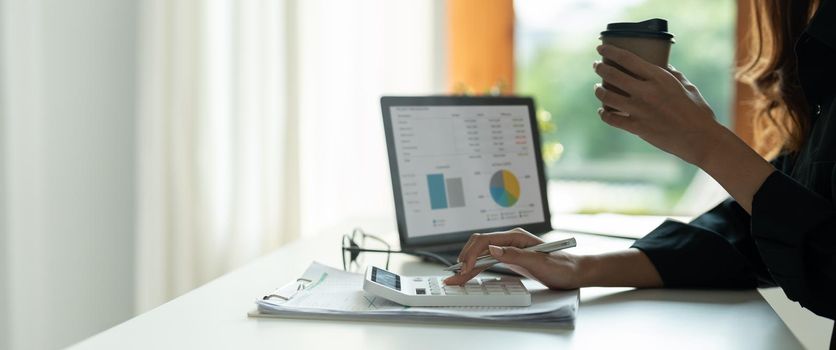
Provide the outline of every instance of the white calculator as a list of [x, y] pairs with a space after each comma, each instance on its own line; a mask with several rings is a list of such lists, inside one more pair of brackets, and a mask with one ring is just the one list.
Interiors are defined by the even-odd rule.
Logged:
[[442, 284], [444, 277], [432, 276], [401, 276], [383, 269], [372, 266], [367, 269], [363, 288], [365, 292], [407, 306], [529, 306], [531, 302], [531, 295], [524, 285], [519, 279], [511, 277], [496, 277], [474, 278], [462, 286], [450, 286]]

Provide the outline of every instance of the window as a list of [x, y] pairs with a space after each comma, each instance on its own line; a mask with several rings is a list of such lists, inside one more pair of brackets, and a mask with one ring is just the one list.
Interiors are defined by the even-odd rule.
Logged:
[[696, 168], [626, 132], [613, 128], [601, 122], [596, 113], [599, 102], [592, 94], [592, 85], [600, 80], [591, 69], [592, 61], [600, 59], [595, 50], [600, 41], [599, 34], [609, 22], [638, 21], [656, 17], [668, 19], [670, 31], [676, 35], [670, 62], [696, 85], [711, 105], [720, 121], [728, 126], [732, 99], [735, 20], [735, 2], [731, 0], [704, 1], [698, 0], [669, 1], [665, 0], [519, 0], [514, 3], [517, 18], [515, 42], [517, 93], [535, 96], [538, 106], [548, 174], [555, 188], [553, 211], [582, 213], [615, 212], [630, 214], [676, 214], [677, 202], [694, 178]]

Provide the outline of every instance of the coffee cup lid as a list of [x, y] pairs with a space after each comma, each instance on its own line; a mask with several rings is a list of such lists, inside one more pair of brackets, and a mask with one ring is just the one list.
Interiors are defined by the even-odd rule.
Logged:
[[606, 30], [601, 32], [601, 36], [613, 36], [636, 37], [642, 37], [664, 39], [673, 39], [674, 35], [668, 32], [668, 27], [666, 19], [655, 18], [639, 22], [626, 22], [612, 23], [608, 24]]

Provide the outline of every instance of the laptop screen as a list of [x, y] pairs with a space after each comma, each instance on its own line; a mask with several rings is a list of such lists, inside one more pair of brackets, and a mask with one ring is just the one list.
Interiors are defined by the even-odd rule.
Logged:
[[487, 232], [515, 227], [530, 227], [536, 231], [550, 228], [537, 131], [532, 99], [525, 98], [474, 97], [383, 98], [384, 114], [402, 246], [463, 242], [473, 232]]

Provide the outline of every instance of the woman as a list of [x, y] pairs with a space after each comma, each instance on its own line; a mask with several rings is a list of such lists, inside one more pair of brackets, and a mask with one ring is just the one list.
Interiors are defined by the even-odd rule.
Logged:
[[636, 78], [600, 61], [593, 64], [595, 73], [628, 95], [620, 95], [597, 83], [593, 93], [604, 104], [624, 113], [598, 109], [601, 120], [610, 125], [631, 132], [653, 145], [703, 169], [726, 189], [732, 197], [688, 224], [667, 221], [625, 251], [601, 255], [579, 256], [563, 252], [550, 255], [523, 251], [519, 248], [541, 243], [540, 239], [522, 230], [472, 236], [458, 257], [466, 264], [461, 273], [447, 279], [448, 284], [461, 284], [481, 272], [473, 267], [475, 258], [486, 252], [552, 288], [565, 289], [593, 286], [752, 288], [763, 285], [779, 285], [788, 297], [819, 315], [832, 319], [836, 318], [836, 207], [833, 202], [836, 185], [836, 109], [833, 102], [836, 89], [836, 0], [775, 0], [754, 2], [753, 47], [758, 49], [750, 64], [740, 70], [739, 76], [749, 81], [757, 93], [755, 124], [760, 145], [775, 148], [771, 163], [716, 121], [712, 110], [692, 83], [672, 67], [661, 69], [624, 50], [606, 45], [598, 47], [599, 54], [641, 77]]

